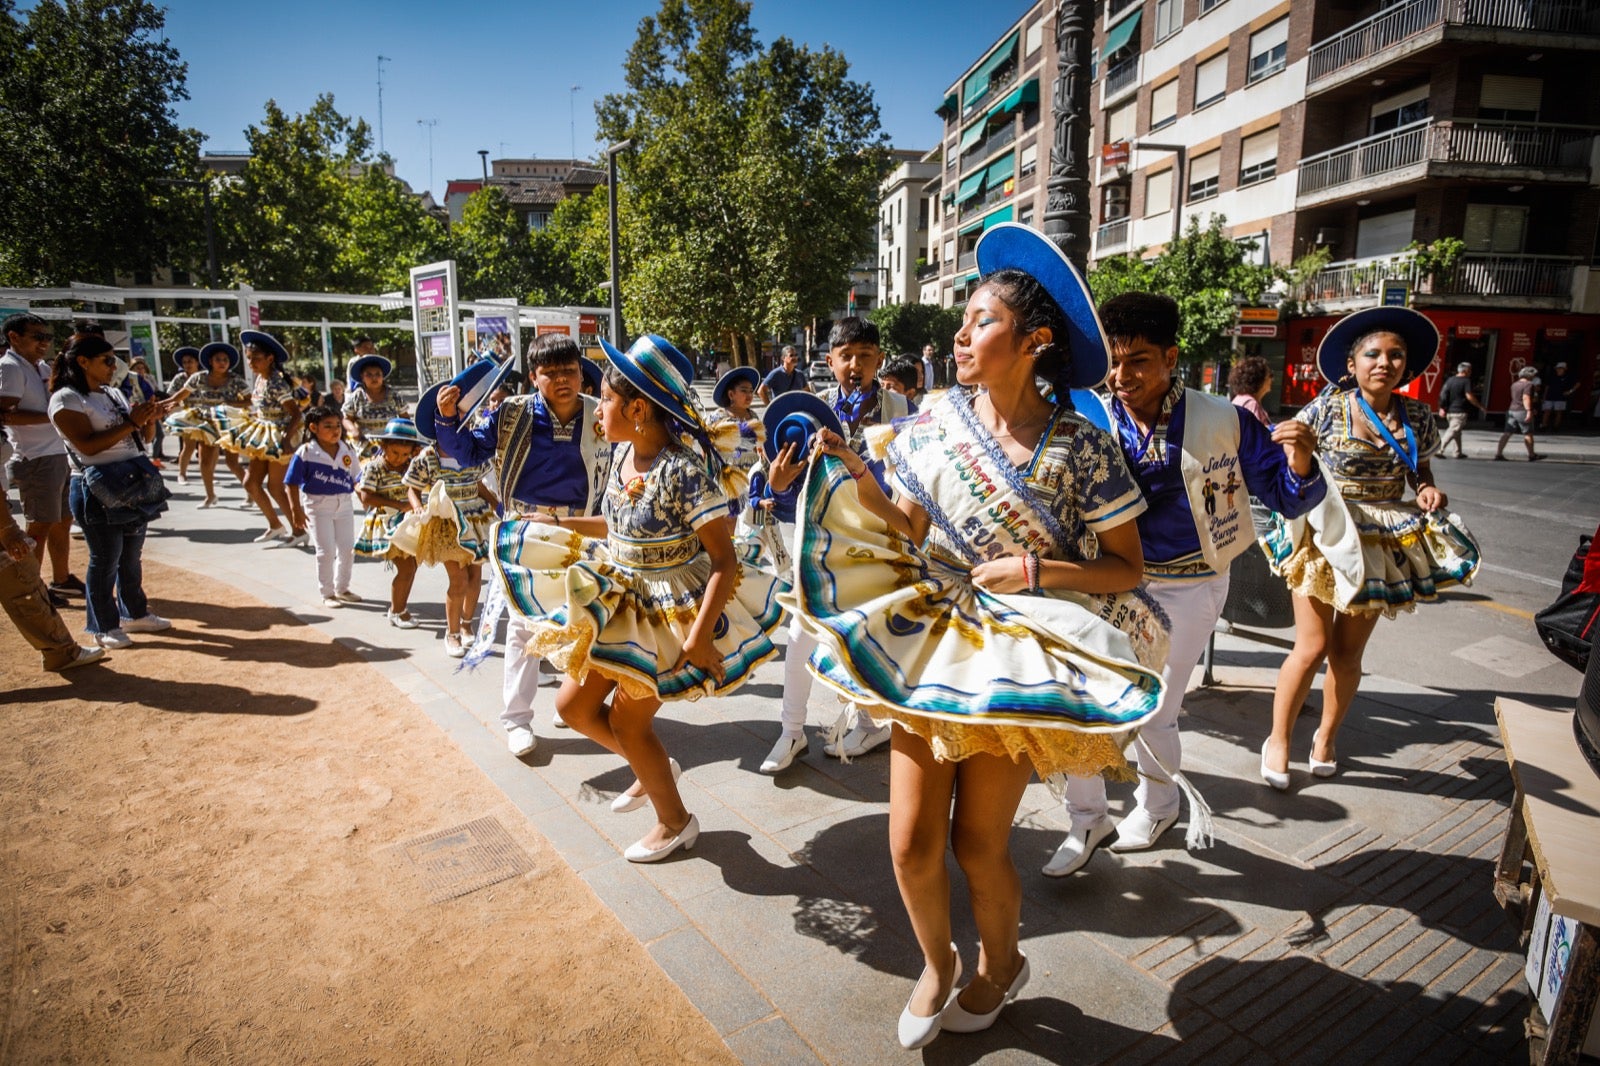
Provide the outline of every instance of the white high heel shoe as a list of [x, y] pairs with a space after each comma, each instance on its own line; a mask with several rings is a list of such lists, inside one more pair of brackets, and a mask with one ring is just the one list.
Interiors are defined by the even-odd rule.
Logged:
[[947, 1031], [959, 1033], [980, 1032], [991, 1027], [1004, 1007], [1016, 998], [1029, 981], [1031, 973], [1027, 958], [1024, 953], [1022, 963], [999, 1003], [993, 1010], [983, 1014], [973, 1014], [961, 1006], [957, 997], [952, 997], [942, 1014], [942, 1027]]
[[[1309, 769], [1312, 775], [1319, 778], [1325, 778], [1333, 776], [1337, 771], [1338, 767], [1337, 760], [1325, 761], [1318, 760], [1311, 754], [1308, 758]], [[1314, 752], [1320, 736], [1320, 729], [1313, 734], [1312, 752]]]
[[700, 829], [697, 817], [691, 814], [689, 821], [675, 836], [659, 847], [651, 849], [638, 842], [626, 848], [623, 854], [627, 861], [635, 863], [652, 863], [661, 861], [680, 848], [686, 851], [692, 850], [697, 841]]
[[1288, 789], [1290, 782], [1290, 778], [1287, 772], [1278, 772], [1270, 769], [1267, 762], [1267, 749], [1269, 742], [1264, 740], [1261, 751], [1260, 775], [1264, 781], [1277, 791], [1284, 791]]
[[[615, 813], [626, 813], [642, 808], [648, 801], [648, 796], [642, 792], [636, 795], [624, 791], [611, 802], [611, 810]], [[671, 768], [673, 778], [675, 782], [681, 777], [682, 771], [681, 767], [676, 760], [669, 757], [669, 764]]]
[[[939, 1011], [928, 1017], [912, 1014], [909, 999], [898, 1020], [898, 1038], [902, 1047], [908, 1050], [918, 1049], [930, 1043], [941, 1031], [943, 1013], [954, 1000], [962, 973], [961, 959], [953, 942], [950, 947], [955, 959], [949, 995]], [[922, 979], [929, 974], [926, 966], [912, 992], [913, 999]]]

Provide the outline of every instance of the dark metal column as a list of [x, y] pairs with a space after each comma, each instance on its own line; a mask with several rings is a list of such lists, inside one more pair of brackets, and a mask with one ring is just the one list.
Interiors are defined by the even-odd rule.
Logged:
[[1090, 55], [1093, 30], [1094, 6], [1091, 0], [1060, 0], [1056, 14], [1057, 68], [1052, 100], [1053, 133], [1043, 230], [1081, 272], [1086, 272], [1091, 243], [1089, 134], [1090, 128]]

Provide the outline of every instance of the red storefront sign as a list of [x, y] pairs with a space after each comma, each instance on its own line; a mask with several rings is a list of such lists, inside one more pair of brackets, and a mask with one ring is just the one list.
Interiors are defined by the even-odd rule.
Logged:
[[1104, 144], [1101, 150], [1103, 166], [1110, 167], [1126, 165], [1129, 161], [1130, 155], [1130, 143], [1126, 141], [1117, 141]]
[[581, 334], [585, 334], [592, 335], [598, 333], [598, 326], [597, 317], [593, 315], [583, 314], [580, 317], [579, 329]]
[[1252, 323], [1246, 322], [1240, 324], [1236, 329], [1236, 334], [1241, 337], [1250, 338], [1256, 338], [1277, 339], [1279, 332], [1276, 324]]

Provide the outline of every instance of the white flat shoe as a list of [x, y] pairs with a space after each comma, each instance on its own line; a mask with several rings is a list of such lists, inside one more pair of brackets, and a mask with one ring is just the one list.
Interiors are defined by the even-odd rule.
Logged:
[[880, 727], [858, 724], [836, 744], [824, 744], [824, 753], [830, 757], [851, 759], [865, 754], [888, 742], [891, 737], [891, 725], [887, 724]]
[[623, 853], [626, 860], [635, 863], [652, 863], [661, 861], [680, 848], [686, 851], [692, 850], [697, 841], [700, 829], [697, 817], [691, 814], [689, 821], [675, 836], [658, 848], [650, 849], [638, 843], [629, 846]]
[[268, 530], [254, 538], [254, 543], [268, 543], [283, 540], [290, 536], [290, 532], [286, 528], [279, 526]]
[[[1317, 760], [1313, 755], [1308, 757], [1309, 768], [1312, 775], [1319, 778], [1326, 778], [1334, 776], [1338, 769], [1337, 760], [1327, 761]], [[1313, 751], [1315, 750], [1320, 734], [1320, 729], [1313, 736]]]
[[797, 757], [806, 753], [808, 749], [808, 741], [804, 736], [792, 737], [784, 735], [779, 738], [759, 768], [759, 772], [766, 774], [776, 774], [789, 767]]
[[1267, 762], [1267, 753], [1268, 741], [1264, 741], [1261, 750], [1260, 775], [1264, 781], [1277, 791], [1287, 791], [1290, 781], [1288, 772], [1277, 772], [1270, 769]]
[[1051, 877], [1066, 877], [1078, 871], [1088, 862], [1096, 848], [1112, 833], [1114, 826], [1109, 818], [1103, 816], [1095, 822], [1080, 826], [1074, 825], [1042, 870], [1043, 875]]
[[969, 1033], [982, 1031], [991, 1027], [1004, 1007], [1015, 999], [1030, 979], [1030, 965], [1024, 953], [1022, 963], [1001, 1001], [992, 1011], [980, 1015], [971, 1013], [962, 1008], [957, 997], [952, 997], [942, 1013], [941, 1025], [945, 1030], [958, 1033]]
[[1168, 830], [1177, 822], [1178, 812], [1155, 820], [1143, 807], [1137, 807], [1118, 825], [1116, 837], [1109, 846], [1111, 852], [1131, 852], [1149, 849]]
[[517, 726], [507, 730], [508, 749], [511, 755], [518, 757], [524, 756], [534, 751], [537, 745], [537, 738], [527, 726]]
[[[642, 792], [636, 795], [624, 791], [611, 802], [611, 810], [615, 813], [627, 813], [639, 809], [648, 803], [648, 796]], [[681, 767], [675, 759], [669, 757], [669, 763], [674, 781], [680, 780], [682, 772]]]
[[[916, 1015], [911, 1012], [909, 999], [898, 1020], [898, 1038], [902, 1047], [908, 1050], [918, 1049], [930, 1043], [941, 1031], [944, 1012], [954, 1000], [962, 973], [961, 957], [952, 943], [951, 948], [955, 958], [950, 993], [940, 1011], [931, 1016], [925, 1017]], [[912, 991], [912, 998], [916, 997], [916, 989], [929, 971], [925, 967]]]

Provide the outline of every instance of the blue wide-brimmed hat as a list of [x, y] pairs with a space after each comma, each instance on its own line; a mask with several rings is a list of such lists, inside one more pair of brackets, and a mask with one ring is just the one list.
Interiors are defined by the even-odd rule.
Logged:
[[195, 358], [197, 362], [201, 362], [201, 350], [193, 346], [183, 346], [174, 350], [172, 354], [173, 365], [181, 370], [184, 357], [186, 356]]
[[1109, 367], [1109, 344], [1095, 310], [1094, 298], [1084, 280], [1052, 240], [1031, 227], [1017, 223], [1000, 223], [988, 229], [979, 240], [976, 249], [976, 265], [984, 277], [1003, 269], [1015, 269], [1030, 275], [1041, 284], [1062, 309], [1068, 325], [1068, 337], [1054, 339], [1067, 341], [1069, 384], [1075, 388], [1094, 388], [1105, 380]]
[[414, 422], [408, 418], [395, 418], [388, 421], [382, 432], [368, 435], [367, 439], [381, 442], [388, 441], [411, 443], [424, 446], [429, 442], [422, 436]]
[[779, 451], [791, 444], [798, 445], [796, 457], [803, 461], [808, 454], [813, 438], [818, 431], [825, 428], [831, 430], [842, 438], [846, 434], [837, 414], [830, 405], [815, 394], [795, 390], [778, 395], [763, 411], [762, 421], [766, 431], [763, 449], [769, 461], [775, 459]]
[[686, 427], [703, 435], [704, 425], [691, 399], [691, 389], [694, 379], [694, 369], [691, 361], [666, 339], [657, 335], [644, 334], [624, 353], [602, 339], [601, 344], [610, 362], [642, 395]]
[[1395, 387], [1402, 386], [1427, 368], [1436, 356], [1440, 341], [1439, 330], [1424, 314], [1406, 307], [1387, 306], [1364, 309], [1350, 314], [1335, 323], [1322, 339], [1317, 352], [1317, 365], [1322, 376], [1331, 383], [1337, 384], [1349, 375], [1348, 362], [1353, 345], [1363, 336], [1379, 331], [1394, 333], [1402, 339], [1407, 353], [1405, 376]]
[[512, 359], [502, 363], [489, 356], [473, 363], [447, 382], [440, 382], [423, 393], [416, 406], [414, 420], [417, 429], [426, 437], [435, 440], [437, 436], [435, 423], [438, 413], [437, 400], [438, 392], [446, 385], [454, 385], [461, 391], [457, 403], [458, 425], [466, 426], [494, 389], [512, 368]]
[[713, 402], [719, 407], [726, 407], [728, 402], [728, 394], [732, 387], [742, 381], [749, 383], [753, 389], [758, 386], [761, 379], [757, 370], [752, 367], [742, 366], [730, 370], [719, 378], [713, 389]]
[[392, 364], [390, 360], [378, 354], [369, 354], [358, 357], [349, 364], [346, 371], [347, 380], [349, 387], [354, 388], [360, 384], [362, 375], [368, 366], [378, 366], [386, 379], [392, 371]]
[[599, 393], [603, 378], [603, 371], [599, 364], [588, 358], [580, 356], [580, 368], [584, 385], [586, 390], [592, 389], [595, 395]]
[[286, 349], [278, 339], [270, 334], [262, 331], [244, 330], [239, 334], [240, 346], [244, 348], [255, 347], [272, 355], [280, 367], [289, 360], [289, 354]]
[[218, 341], [209, 343], [202, 347], [199, 352], [199, 357], [203, 368], [210, 369], [211, 357], [218, 352], [224, 352], [229, 356], [230, 370], [238, 368], [241, 360], [240, 352], [230, 343]]

